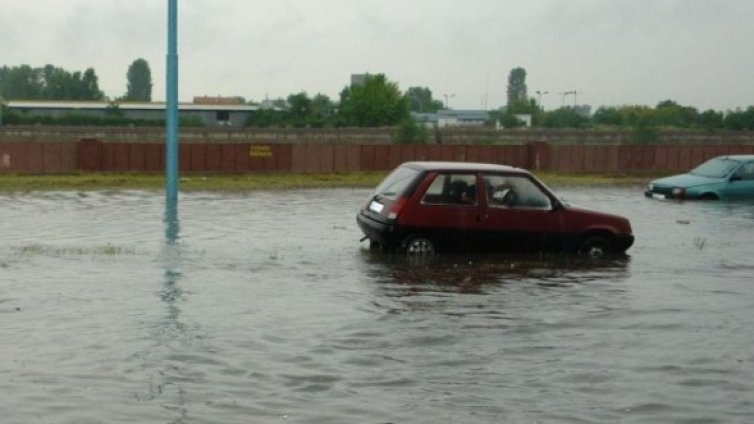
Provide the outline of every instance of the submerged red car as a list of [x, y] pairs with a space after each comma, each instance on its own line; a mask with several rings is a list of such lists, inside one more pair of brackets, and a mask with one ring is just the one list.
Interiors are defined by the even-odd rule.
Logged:
[[526, 170], [505, 165], [455, 162], [407, 162], [396, 168], [379, 184], [366, 204], [357, 215], [357, 222], [371, 246], [400, 251], [412, 255], [429, 255], [440, 252], [496, 251], [517, 253], [549, 251], [578, 253], [583, 255], [598, 256], [625, 252], [635, 241], [629, 220], [623, 217], [570, 206], [561, 200], [541, 182]]

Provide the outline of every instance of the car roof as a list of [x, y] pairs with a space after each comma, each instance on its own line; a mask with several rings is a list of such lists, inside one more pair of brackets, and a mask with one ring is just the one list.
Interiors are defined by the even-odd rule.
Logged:
[[754, 160], [754, 155], [723, 155], [725, 156], [720, 156], [717, 158], [722, 158], [735, 160], [742, 161], [749, 161]]
[[486, 163], [466, 162], [442, 161], [413, 161], [404, 163], [400, 166], [404, 166], [427, 171], [459, 171], [482, 172], [509, 172], [528, 174], [529, 172], [523, 169], [507, 165]]

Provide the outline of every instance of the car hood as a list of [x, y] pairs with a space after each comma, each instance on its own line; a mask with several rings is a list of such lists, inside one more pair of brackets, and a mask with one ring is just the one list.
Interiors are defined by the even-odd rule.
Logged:
[[584, 215], [597, 216], [605, 218], [624, 220], [628, 221], [625, 217], [618, 215], [610, 213], [600, 211], [584, 206], [576, 204], [569, 204], [565, 204], [566, 208], [573, 213], [576, 213]]
[[690, 174], [680, 174], [651, 181], [651, 184], [663, 186], [687, 188], [718, 183], [725, 181], [725, 178], [714, 178], [701, 176]]

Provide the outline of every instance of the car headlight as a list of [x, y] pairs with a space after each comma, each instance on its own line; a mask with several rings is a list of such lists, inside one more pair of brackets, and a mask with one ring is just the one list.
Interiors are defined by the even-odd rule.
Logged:
[[678, 198], [684, 198], [686, 193], [686, 189], [684, 188], [679, 187], [675, 187], [672, 189], [672, 193], [673, 197]]
[[653, 183], [649, 183], [648, 186], [648, 191], [650, 191], [650, 192], [654, 190], [654, 185]]

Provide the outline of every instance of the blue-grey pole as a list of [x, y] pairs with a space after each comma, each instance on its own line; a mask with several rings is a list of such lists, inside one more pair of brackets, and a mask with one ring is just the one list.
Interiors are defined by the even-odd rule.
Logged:
[[178, 167], [179, 163], [178, 150], [178, 66], [177, 43], [177, 0], [168, 0], [168, 47], [167, 62], [166, 103], [166, 199], [170, 202], [176, 202], [178, 197]]

